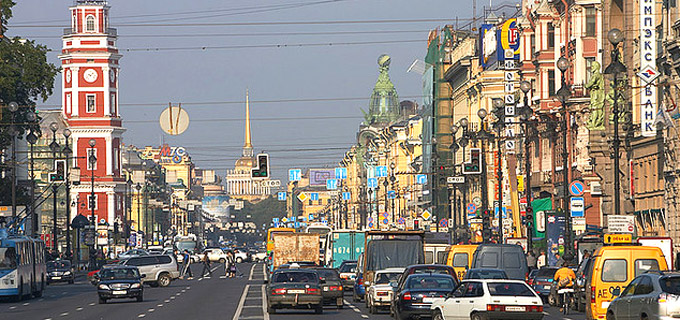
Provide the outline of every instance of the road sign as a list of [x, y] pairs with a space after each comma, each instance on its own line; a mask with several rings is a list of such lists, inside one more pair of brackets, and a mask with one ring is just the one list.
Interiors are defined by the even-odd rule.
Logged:
[[584, 215], [584, 210], [585, 206], [584, 199], [583, 197], [571, 197], [570, 204], [571, 217], [583, 217]]
[[477, 207], [474, 203], [470, 203], [467, 205], [467, 209], [468, 213], [472, 214], [476, 212], [477, 208]]
[[272, 222], [274, 223], [278, 223], [279, 222], [279, 218], [272, 218]]
[[419, 184], [423, 185], [427, 184], [427, 175], [425, 174], [419, 174], [415, 176], [417, 177], [416, 178], [417, 184]]
[[368, 178], [367, 181], [367, 187], [370, 188], [377, 188], [378, 185], [377, 178]]
[[314, 215], [313, 214], [309, 214], [308, 216], [308, 220], [310, 220], [310, 221], [314, 219]]
[[642, 68], [640, 72], [636, 74], [640, 77], [640, 78], [648, 84], [652, 83], [656, 78], [660, 76], [660, 73], [650, 66], [645, 66], [647, 67]]
[[387, 193], [388, 200], [389, 199], [396, 199], [396, 191], [392, 190], [389, 190]]
[[441, 219], [439, 223], [440, 227], [446, 228], [448, 225], [448, 220], [446, 219]]
[[295, 221], [294, 226], [296, 229], [299, 228], [300, 228], [300, 223], [298, 222], [296, 222]]
[[382, 215], [384, 218], [388, 218], [389, 217], [389, 213], [387, 212], [383, 212]]
[[296, 221], [296, 217], [294, 216], [293, 216], [288, 219], [292, 222], [295, 222]]
[[339, 167], [341, 168], [335, 168], [335, 179], [347, 179], [347, 168]]
[[608, 231], [611, 233], [634, 233], [634, 215], [608, 215]]
[[314, 201], [318, 201], [319, 199], [319, 193], [315, 192], [314, 193], [310, 193], [310, 200]]
[[398, 223], [400, 224], [404, 224], [405, 223], [405, 219], [402, 217], [398, 219]]
[[375, 221], [374, 220], [374, 218], [372, 217], [368, 217], [368, 221], [371, 222]]
[[374, 225], [371, 221], [369, 224], [368, 222], [368, 227], [371, 228], [375, 227], [374, 226]]
[[289, 218], [285, 217], [281, 219], [281, 222], [285, 223], [288, 222], [288, 219]]
[[572, 220], [572, 230], [576, 232], [580, 231], [581, 232], [585, 231], [586, 229], [586, 221], [585, 217], [573, 217]]
[[575, 180], [570, 183], [569, 188], [570, 194], [573, 196], [582, 196], [584, 192], [585, 188], [585, 187], [584, 183], [578, 180]]
[[290, 169], [289, 172], [289, 181], [301, 181], [302, 171], [301, 169]]
[[387, 166], [376, 166], [375, 173], [376, 177], [387, 177], [388, 175], [388, 171]]
[[604, 243], [607, 244], [624, 243], [628, 243], [628, 244], [632, 243], [632, 234], [608, 234], [610, 233], [604, 235]]
[[388, 219], [383, 219], [381, 222], [384, 224], [388, 224], [389, 223]]
[[323, 224], [326, 224], [327, 226], [328, 222], [327, 220], [321, 220], [322, 225]]
[[278, 192], [278, 200], [281, 201], [286, 201], [287, 197], [287, 196], [286, 192]]
[[432, 217], [431, 213], [427, 210], [425, 210], [421, 215], [422, 218], [426, 220], [428, 220]]
[[297, 197], [300, 202], [304, 202], [309, 199], [309, 197], [306, 193], [302, 192], [297, 196]]
[[463, 176], [456, 176], [454, 177], [447, 177], [447, 184], [461, 184], [465, 183], [465, 177]]
[[345, 201], [351, 200], [351, 193], [349, 192], [343, 192], [342, 195], [343, 200], [347, 200]]
[[338, 180], [336, 179], [327, 179], [326, 182], [326, 189], [329, 190], [337, 190], [338, 186]]

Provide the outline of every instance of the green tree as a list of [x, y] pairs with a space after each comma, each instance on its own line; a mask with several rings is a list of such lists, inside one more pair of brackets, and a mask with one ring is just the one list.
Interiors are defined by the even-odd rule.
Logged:
[[[34, 121], [28, 121], [27, 114], [36, 112], [35, 107], [36, 101], [45, 101], [53, 93], [55, 77], [60, 69], [47, 61], [48, 48], [33, 41], [18, 37], [8, 38], [2, 37], [0, 41], [0, 107], [0, 123], [0, 150], [6, 154], [10, 151], [11, 139], [10, 130], [12, 126], [18, 133], [17, 138], [21, 140], [30, 129], [40, 135], [38, 123]], [[10, 191], [11, 185], [10, 174], [11, 164], [4, 162], [1, 167], [5, 172], [4, 178], [0, 178], [0, 203], [6, 204], [10, 203]], [[2, 35], [7, 28], [7, 22], [12, 16], [12, 7], [16, 4], [11, 0], [0, 0], [0, 16], [2, 23]], [[16, 102], [21, 106], [18, 111], [13, 114], [7, 111], [6, 105], [10, 102]], [[19, 200], [25, 197], [20, 194]], [[3, 159], [9, 159], [8, 155]]]

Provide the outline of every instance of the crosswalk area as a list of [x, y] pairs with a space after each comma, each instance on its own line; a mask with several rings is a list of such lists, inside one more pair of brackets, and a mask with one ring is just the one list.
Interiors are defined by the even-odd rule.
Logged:
[[233, 318], [233, 320], [237, 320], [241, 319], [245, 320], [249, 319], [256, 320], [269, 320], [269, 316], [266, 310], [266, 306], [265, 285], [263, 284], [264, 276], [264, 265], [260, 264], [253, 264], [248, 277], [249, 282], [244, 289], [237, 308]]

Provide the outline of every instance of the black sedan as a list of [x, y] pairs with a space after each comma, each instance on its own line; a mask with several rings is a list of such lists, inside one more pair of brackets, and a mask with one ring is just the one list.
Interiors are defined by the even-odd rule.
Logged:
[[557, 267], [544, 267], [539, 269], [533, 279], [532, 286], [535, 291], [544, 299], [550, 295], [554, 276], [559, 268]]
[[342, 281], [338, 272], [336, 269], [328, 268], [317, 268], [313, 270], [315, 270], [319, 275], [322, 282], [321, 286], [322, 290], [322, 295], [324, 304], [329, 305], [335, 305], [338, 309], [343, 308], [344, 305], [343, 300], [343, 294], [344, 294]]
[[454, 289], [456, 282], [452, 276], [441, 274], [412, 274], [405, 279], [397, 289], [398, 293], [393, 301], [392, 310], [397, 320], [409, 319], [413, 317], [421, 318], [430, 316], [431, 312], [430, 308], [434, 299], [446, 297]]
[[116, 267], [105, 268], [99, 271], [99, 284], [97, 285], [99, 297], [99, 304], [105, 304], [110, 299], [117, 299], [122, 298], [135, 299], [139, 302], [143, 302], [143, 290], [142, 279], [147, 275], [140, 275], [137, 267], [125, 266], [114, 266]]
[[74, 269], [70, 261], [66, 260], [56, 260], [54, 261], [50, 261], [46, 263], [47, 279], [47, 284], [58, 282], [67, 282], [73, 285], [75, 277], [74, 273], [75, 273]]
[[321, 288], [322, 282], [317, 272], [309, 269], [285, 269], [281, 270], [276, 270], [272, 275], [266, 291], [267, 299], [267, 311], [271, 314], [275, 313], [277, 309], [289, 308], [292, 309], [313, 309], [317, 315], [323, 313], [323, 300], [321, 292]]

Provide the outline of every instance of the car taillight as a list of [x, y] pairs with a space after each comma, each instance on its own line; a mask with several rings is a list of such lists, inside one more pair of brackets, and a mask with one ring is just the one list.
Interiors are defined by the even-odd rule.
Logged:
[[377, 296], [387, 296], [388, 294], [388, 292], [384, 291], [380, 292], [377, 292]]
[[527, 311], [532, 312], [543, 312], [543, 306], [537, 305], [529, 305], [531, 306], [527, 306]]
[[526, 282], [531, 286], [532, 286], [534, 282], [534, 279], [530, 279]]
[[667, 302], [668, 296], [666, 293], [661, 293], [660, 295], [659, 293], [658, 299], [658, 303], [663, 303]]
[[404, 301], [405, 300], [411, 300], [412, 298], [411, 294], [409, 293], [411, 292], [408, 292], [404, 293], [402, 297]]
[[320, 292], [320, 290], [316, 288], [307, 288], [306, 291], [307, 294], [319, 294]]
[[342, 286], [330, 286], [329, 289], [331, 291], [339, 291], [343, 289]]
[[505, 306], [503, 305], [491, 304], [487, 304], [487, 311], [501, 311], [501, 312], [505, 310]]
[[363, 282], [363, 278], [359, 278], [357, 281], [358, 285], [363, 285], [364, 283]]
[[596, 302], [596, 288], [595, 286], [591, 286], [591, 304], [597, 303]]
[[286, 293], [286, 289], [280, 288], [276, 288], [278, 289], [273, 289], [271, 292], [272, 295], [281, 295]]

